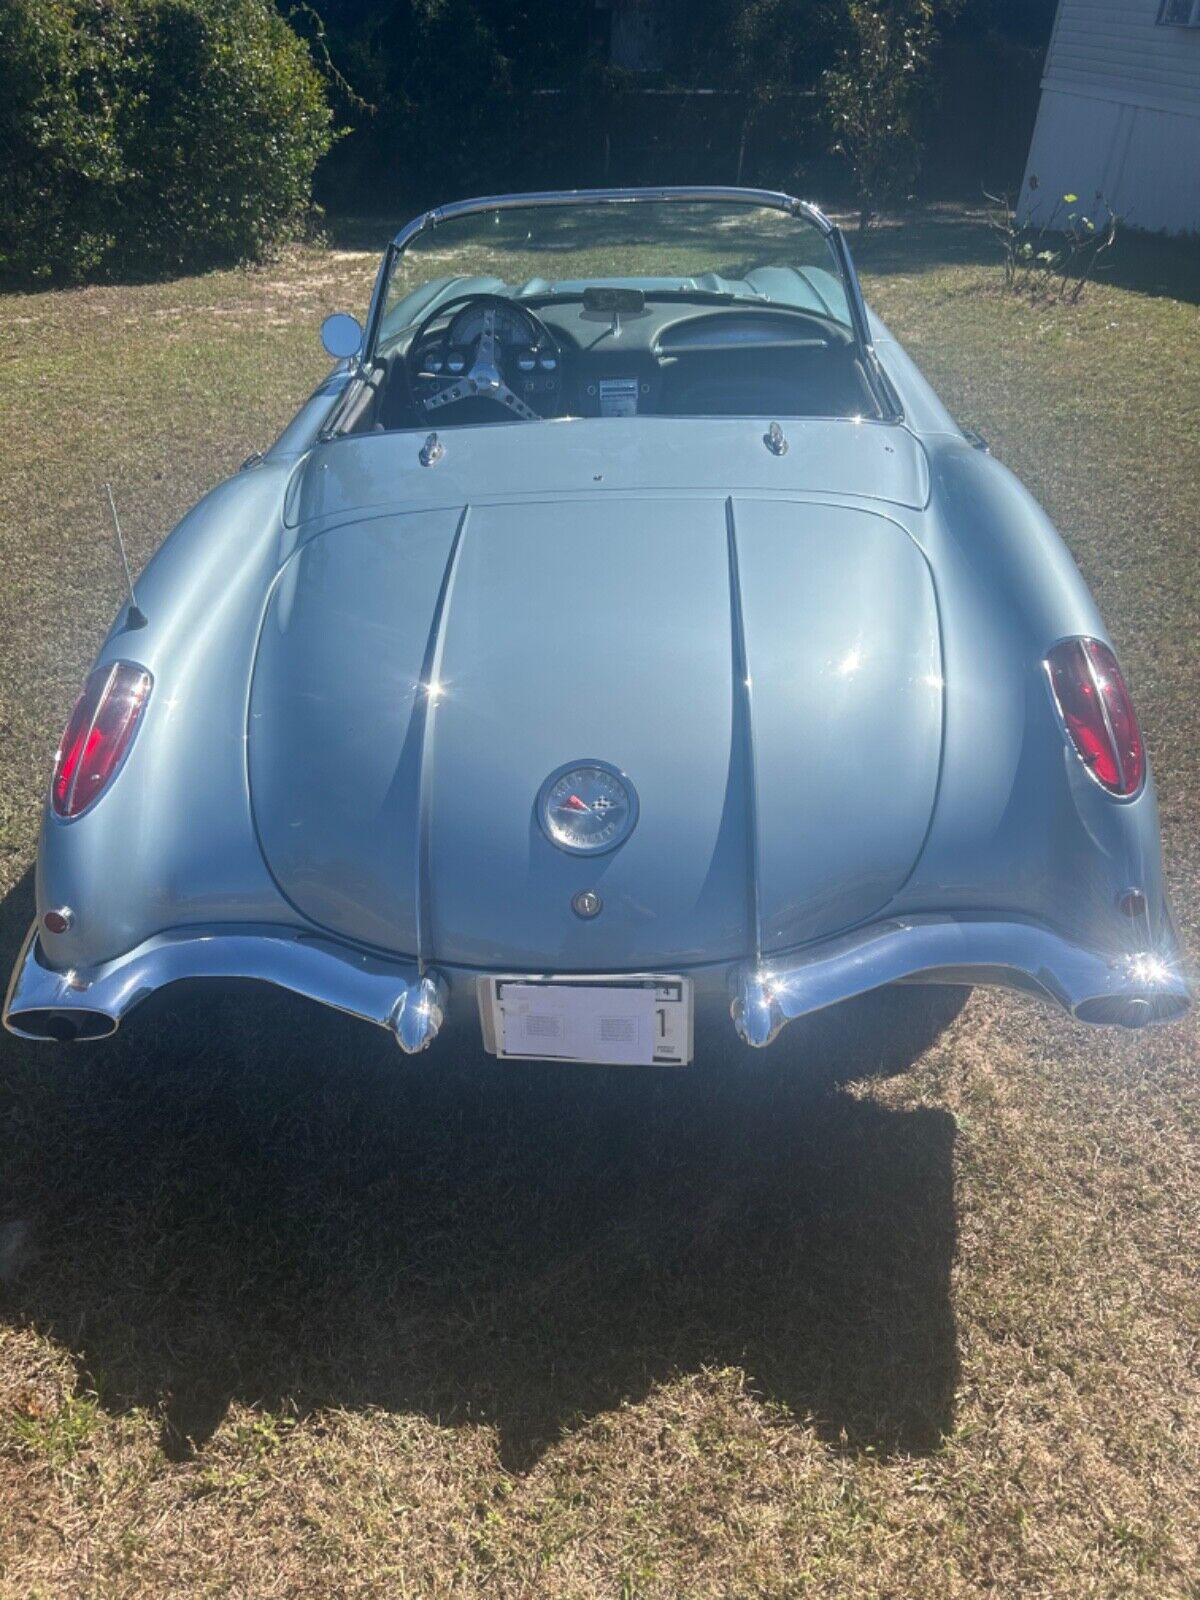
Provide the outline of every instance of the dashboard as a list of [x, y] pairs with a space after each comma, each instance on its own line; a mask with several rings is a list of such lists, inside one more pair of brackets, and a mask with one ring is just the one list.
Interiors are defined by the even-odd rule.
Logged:
[[[877, 406], [847, 329], [823, 316], [762, 306], [648, 299], [634, 311], [599, 310], [576, 298], [532, 301], [528, 312], [516, 301], [482, 295], [433, 315], [391, 353], [390, 365], [404, 369], [385, 378], [378, 427], [407, 427], [422, 423], [457, 383], [462, 390], [437, 416], [439, 425], [510, 420], [512, 415], [606, 417], [645, 414], [696, 415], [876, 415]], [[515, 397], [508, 414], [472, 382], [488, 312], [493, 316], [495, 372]]]

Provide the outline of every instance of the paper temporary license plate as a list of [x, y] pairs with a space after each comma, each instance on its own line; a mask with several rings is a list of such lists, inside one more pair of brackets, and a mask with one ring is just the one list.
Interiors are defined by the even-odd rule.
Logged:
[[478, 993], [485, 1049], [502, 1058], [562, 1060], [605, 1064], [654, 1065], [686, 1065], [692, 1057], [692, 984], [688, 978], [655, 975], [641, 979], [533, 979], [521, 977], [491, 977], [479, 979]]

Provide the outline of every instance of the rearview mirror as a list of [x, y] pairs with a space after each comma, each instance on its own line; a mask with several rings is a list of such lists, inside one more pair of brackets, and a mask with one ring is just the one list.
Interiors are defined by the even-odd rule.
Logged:
[[363, 331], [356, 317], [346, 313], [336, 313], [327, 317], [321, 325], [321, 338], [323, 346], [328, 354], [336, 359], [350, 359], [358, 354], [362, 345]]
[[633, 315], [641, 313], [645, 306], [645, 294], [641, 289], [603, 286], [589, 286], [583, 291], [582, 302], [585, 310], [614, 314], [623, 313]]

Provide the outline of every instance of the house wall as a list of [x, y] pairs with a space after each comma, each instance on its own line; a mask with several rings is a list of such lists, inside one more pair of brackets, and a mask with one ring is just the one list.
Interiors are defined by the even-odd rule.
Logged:
[[1200, 30], [1158, 25], [1159, 0], [1061, 0], [1042, 82], [1042, 96], [1019, 206], [1021, 217], [1044, 222], [1063, 193], [1076, 193], [1083, 208], [1094, 207], [1098, 192], [1131, 227], [1172, 232], [1200, 231]]

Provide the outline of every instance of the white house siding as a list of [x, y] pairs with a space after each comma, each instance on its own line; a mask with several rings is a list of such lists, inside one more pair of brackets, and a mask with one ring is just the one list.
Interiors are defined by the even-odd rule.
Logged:
[[1044, 222], [1060, 196], [1075, 192], [1084, 207], [1093, 206], [1098, 192], [1131, 227], [1172, 232], [1200, 231], [1200, 29], [1158, 25], [1159, 0], [1061, 0], [1044, 72], [1042, 96], [1022, 192], [1020, 214]]

